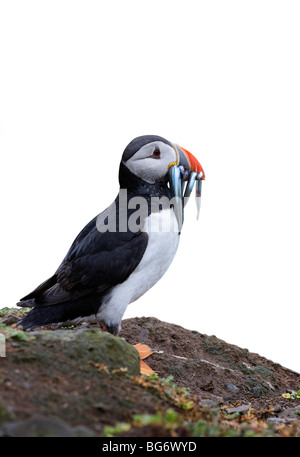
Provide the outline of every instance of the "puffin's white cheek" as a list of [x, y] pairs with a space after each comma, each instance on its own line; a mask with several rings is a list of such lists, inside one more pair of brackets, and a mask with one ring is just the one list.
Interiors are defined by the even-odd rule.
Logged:
[[131, 172], [145, 181], [152, 184], [164, 178], [168, 171], [168, 167], [166, 161], [163, 161], [160, 159], [147, 158], [142, 160], [132, 162], [127, 165]]

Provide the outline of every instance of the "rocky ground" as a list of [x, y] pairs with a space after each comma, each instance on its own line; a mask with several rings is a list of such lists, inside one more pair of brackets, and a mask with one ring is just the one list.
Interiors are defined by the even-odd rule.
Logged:
[[[0, 310], [0, 331], [6, 340], [6, 357], [0, 357], [0, 436], [286, 436], [300, 436], [300, 375], [258, 355], [223, 341], [213, 336], [209, 336], [152, 318], [139, 318], [123, 320], [121, 337], [115, 337], [103, 331], [95, 324], [72, 326], [65, 328], [50, 326], [25, 333], [12, 327], [21, 311], [6, 309]], [[140, 376], [139, 356], [132, 344], [143, 343], [155, 350], [145, 361], [155, 372], [154, 376]]]

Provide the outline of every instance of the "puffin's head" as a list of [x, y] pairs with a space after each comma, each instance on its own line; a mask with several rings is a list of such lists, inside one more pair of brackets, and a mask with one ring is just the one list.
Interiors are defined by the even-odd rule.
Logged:
[[153, 135], [146, 135], [135, 138], [131, 141], [125, 149], [122, 157], [122, 161], [131, 172], [148, 183], [156, 183], [165, 181], [170, 169], [173, 165], [181, 167], [182, 173], [182, 178], [186, 181], [190, 172], [195, 172], [199, 175], [198, 179], [205, 179], [203, 168], [195, 157], [186, 150], [177, 145], [170, 142], [162, 137]]
[[[153, 135], [146, 135], [135, 138], [131, 141], [125, 149], [122, 158], [122, 162], [134, 175], [151, 184], [164, 182], [168, 179], [172, 197], [175, 199], [175, 211], [178, 219], [183, 217], [183, 207], [186, 203], [196, 182], [196, 201], [199, 215], [201, 192], [201, 186], [202, 182], [205, 178], [204, 170], [198, 160], [189, 152], [185, 149], [159, 136]], [[186, 187], [183, 183], [186, 182]]]

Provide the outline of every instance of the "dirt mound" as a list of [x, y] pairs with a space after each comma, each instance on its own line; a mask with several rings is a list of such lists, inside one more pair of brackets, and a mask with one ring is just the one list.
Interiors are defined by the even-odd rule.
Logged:
[[[10, 326], [16, 318], [17, 310], [1, 311], [4, 320], [0, 326], [0, 332], [6, 337], [6, 357], [0, 358], [0, 436], [246, 436], [300, 436], [300, 399], [297, 393], [300, 387], [300, 375], [247, 350], [227, 343], [213, 336], [209, 336], [152, 318], [136, 318], [122, 321], [122, 336], [129, 344], [144, 343], [156, 350], [145, 361], [158, 374], [148, 377], [136, 375], [133, 367], [130, 373], [131, 361], [125, 362], [129, 352], [128, 345], [118, 343], [119, 337], [114, 337], [117, 343], [102, 345], [101, 331], [97, 325], [92, 323], [58, 329], [55, 325], [38, 329], [38, 333], [18, 331]], [[97, 351], [111, 351], [108, 357], [98, 357]], [[113, 359], [117, 347], [117, 365], [115, 369]], [[79, 332], [80, 339], [71, 336], [71, 332]], [[122, 351], [124, 351], [124, 368], [122, 364]], [[53, 339], [48, 331], [53, 331]]]
[[[210, 336], [194, 331], [187, 330], [180, 326], [160, 321], [154, 318], [136, 318], [122, 321], [122, 335], [129, 343], [134, 344], [138, 342], [146, 344], [157, 351], [148, 361], [154, 371], [158, 373], [160, 377], [173, 376], [175, 382], [190, 389], [190, 391], [201, 399], [208, 398], [229, 401], [234, 401], [238, 400], [249, 401], [256, 405], [262, 404], [269, 398], [273, 399], [279, 394], [278, 401], [285, 403], [282, 393], [295, 390], [300, 388], [300, 375], [259, 355], [225, 342], [214, 336]], [[263, 402], [259, 401], [263, 397]]]

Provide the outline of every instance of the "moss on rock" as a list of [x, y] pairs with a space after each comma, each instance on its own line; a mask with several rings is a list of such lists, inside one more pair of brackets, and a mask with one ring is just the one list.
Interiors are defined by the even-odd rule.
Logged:
[[110, 370], [123, 368], [127, 369], [128, 374], [135, 375], [139, 374], [139, 355], [135, 348], [128, 343], [122, 338], [114, 336], [99, 329], [76, 329], [72, 330], [58, 330], [54, 331], [48, 330], [39, 331], [31, 333], [36, 339], [46, 343], [54, 344], [59, 344], [62, 348], [64, 354], [74, 360], [78, 360], [78, 363], [88, 360], [99, 364], [103, 364]]

